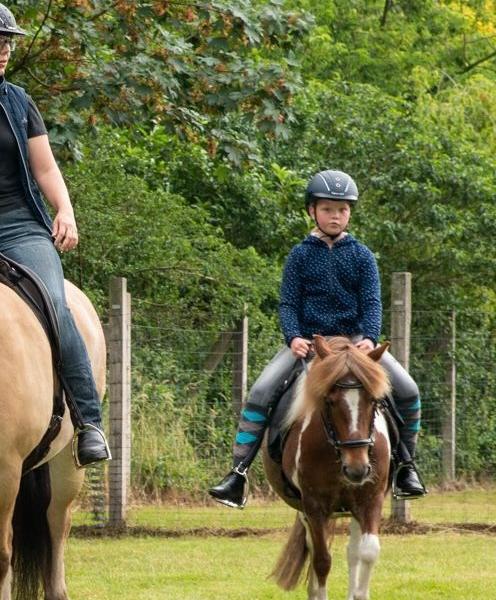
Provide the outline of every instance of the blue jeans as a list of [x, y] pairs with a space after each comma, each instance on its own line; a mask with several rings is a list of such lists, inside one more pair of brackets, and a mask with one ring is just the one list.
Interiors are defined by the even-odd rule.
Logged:
[[35, 272], [45, 285], [53, 302], [59, 325], [61, 352], [61, 372], [67, 383], [79, 409], [84, 423], [99, 425], [101, 420], [100, 401], [93, 376], [89, 358], [84, 342], [78, 330], [66, 301], [63, 270], [60, 259], [49, 232], [33, 217], [29, 208], [23, 207], [15, 210], [0, 214], [0, 252]]

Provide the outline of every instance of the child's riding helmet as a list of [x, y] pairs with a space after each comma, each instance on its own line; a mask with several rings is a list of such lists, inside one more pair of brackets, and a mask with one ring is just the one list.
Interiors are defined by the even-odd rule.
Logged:
[[305, 206], [308, 211], [310, 205], [320, 199], [339, 200], [355, 203], [358, 201], [358, 189], [353, 179], [347, 174], [341, 171], [333, 170], [325, 170], [318, 173], [311, 178], [307, 186], [305, 196]]

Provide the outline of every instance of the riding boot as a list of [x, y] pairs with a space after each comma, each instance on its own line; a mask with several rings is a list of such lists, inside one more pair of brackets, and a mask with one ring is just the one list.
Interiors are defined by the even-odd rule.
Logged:
[[208, 490], [209, 494], [217, 501], [227, 506], [243, 509], [246, 504], [248, 493], [248, 483], [247, 472], [254, 459], [263, 440], [264, 434], [268, 424], [268, 417], [267, 410], [257, 405], [247, 403], [241, 414], [233, 450], [233, 468], [219, 483]]
[[106, 439], [100, 425], [86, 424], [80, 429], [76, 427], [73, 442], [73, 455], [77, 468], [83, 468], [104, 461], [111, 460], [111, 453]]
[[424, 484], [419, 474], [412, 455], [404, 442], [400, 440], [396, 454], [396, 467], [393, 476], [393, 482], [392, 489], [394, 497], [398, 499], [414, 499], [424, 496], [427, 492]]

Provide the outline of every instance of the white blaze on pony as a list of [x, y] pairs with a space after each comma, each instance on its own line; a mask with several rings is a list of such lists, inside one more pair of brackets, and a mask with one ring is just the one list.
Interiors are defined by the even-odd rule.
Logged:
[[[273, 572], [278, 584], [286, 590], [292, 589], [297, 585], [307, 558], [310, 562], [307, 600], [327, 600], [326, 584], [331, 564], [328, 542], [333, 529], [337, 510], [343, 508], [352, 513], [348, 551], [349, 581], [348, 600], [368, 600], [371, 574], [380, 551], [378, 534], [382, 507], [388, 488], [391, 449], [385, 420], [375, 404], [390, 390], [386, 373], [378, 363], [389, 344], [383, 344], [367, 355], [360, 351], [346, 338], [333, 338], [328, 342], [316, 335], [315, 344], [317, 354], [301, 384], [287, 418], [288, 432], [281, 466], [273, 462], [264, 447], [264, 466], [271, 485], [286, 502], [299, 512], [287, 543]], [[288, 479], [300, 491], [301, 499], [295, 499], [288, 491]]]

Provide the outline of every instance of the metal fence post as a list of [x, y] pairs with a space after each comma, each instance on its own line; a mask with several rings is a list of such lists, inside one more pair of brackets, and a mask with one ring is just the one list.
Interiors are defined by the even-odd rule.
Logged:
[[246, 399], [247, 389], [248, 367], [248, 319], [245, 308], [243, 318], [237, 323], [236, 330], [233, 336], [233, 385], [232, 389], [233, 407], [236, 415], [239, 415], [242, 407]]
[[[407, 272], [397, 272], [392, 274], [391, 299], [391, 353], [406, 370], [409, 370], [410, 346], [411, 320], [411, 273]], [[394, 520], [405, 523], [411, 521], [410, 507], [409, 502], [404, 500], [395, 500], [393, 497], [391, 506], [392, 510], [391, 516]]]
[[113, 458], [109, 466], [109, 521], [111, 526], [125, 525], [130, 482], [131, 442], [131, 371], [130, 367], [131, 347], [130, 339], [131, 331], [131, 302], [130, 295], [127, 291], [127, 279], [114, 277], [110, 283], [110, 311], [108, 328], [109, 364], [109, 394], [110, 446]]
[[456, 344], [456, 311], [452, 310], [450, 321], [451, 338], [449, 343], [450, 359], [450, 368], [447, 374], [447, 385], [450, 395], [445, 404], [444, 409], [442, 429], [442, 437], [443, 441], [442, 450], [442, 460], [443, 482], [447, 483], [454, 480], [456, 475], [455, 467], [456, 445], [456, 362], [455, 358]]

